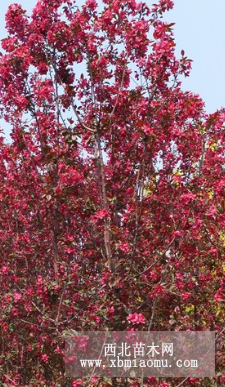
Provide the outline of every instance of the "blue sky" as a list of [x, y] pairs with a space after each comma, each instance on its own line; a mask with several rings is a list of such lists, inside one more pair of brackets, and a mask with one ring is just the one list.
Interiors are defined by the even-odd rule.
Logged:
[[177, 47], [177, 52], [180, 53], [181, 49], [184, 49], [187, 56], [193, 60], [190, 77], [185, 79], [183, 83], [183, 88], [199, 94], [205, 102], [207, 111], [211, 113], [225, 105], [225, 25], [224, 21], [225, 13], [225, 0], [174, 0], [175, 5], [174, 10], [167, 13], [166, 18], [172, 22], [177, 22], [174, 28], [175, 40]]
[[[205, 102], [207, 112], [212, 112], [225, 105], [225, 25], [224, 21], [225, 11], [225, 0], [216, 0], [212, 2], [211, 0], [174, 0], [174, 10], [167, 13], [165, 19], [168, 21], [177, 23], [174, 27], [175, 41], [177, 44], [177, 52], [179, 56], [181, 50], [184, 49], [187, 56], [193, 60], [190, 77], [183, 80], [183, 89], [192, 91], [200, 95]], [[9, 5], [14, 2], [11, 0], [4, 0], [1, 5], [0, 26], [0, 38], [4, 38], [6, 34], [4, 27], [5, 23], [4, 16]], [[37, 0], [21, 0], [17, 1], [30, 13]], [[79, 0], [77, 0], [77, 4], [79, 5]], [[147, 3], [152, 3], [147, 0]]]

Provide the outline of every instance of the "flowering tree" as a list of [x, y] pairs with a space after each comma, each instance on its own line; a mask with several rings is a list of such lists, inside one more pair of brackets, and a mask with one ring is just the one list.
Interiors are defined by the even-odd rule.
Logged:
[[[176, 58], [172, 26], [162, 21], [163, 13], [173, 7], [172, 0], [161, 0], [149, 8], [146, 4], [134, 1], [105, 0], [101, 9], [94, 0], [87, 0], [82, 7], [69, 0], [38, 0], [30, 19], [20, 5], [14, 4], [9, 7], [6, 17], [7, 38], [2, 41], [3, 52], [0, 59], [0, 105], [2, 118], [12, 127], [12, 142], [8, 144], [1, 138], [0, 163], [0, 235], [1, 253], [0, 264], [1, 280], [0, 284], [1, 330], [0, 378], [4, 386], [74, 386], [80, 383], [64, 378], [63, 347], [64, 334], [68, 329], [83, 330], [217, 330], [219, 340], [222, 336], [225, 294], [224, 267], [223, 261], [225, 241], [224, 186], [224, 110], [208, 115], [204, 112], [204, 104], [199, 96], [181, 90], [180, 75], [188, 76], [191, 64], [182, 50], [180, 59]], [[222, 369], [224, 354], [218, 347], [216, 384], [223, 382]], [[158, 381], [154, 377], [144, 381], [145, 385], [166, 387], [178, 385], [177, 381]], [[214, 381], [189, 378], [183, 385], [213, 386]], [[114, 385], [137, 385], [137, 381], [113, 381]], [[95, 381], [91, 384], [111, 385], [109, 380]]]

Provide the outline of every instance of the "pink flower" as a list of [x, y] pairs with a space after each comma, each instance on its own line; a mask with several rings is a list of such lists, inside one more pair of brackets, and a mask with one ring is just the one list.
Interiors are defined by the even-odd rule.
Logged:
[[7, 266], [3, 266], [2, 269], [2, 273], [7, 274], [8, 274], [9, 270], [9, 267]]
[[37, 279], [37, 283], [36, 281], [37, 285], [41, 285], [43, 283], [43, 279], [41, 275], [38, 275]]
[[174, 236], [182, 237], [184, 234], [184, 232], [179, 230], [178, 230], [174, 232], [173, 235]]
[[140, 313], [136, 313], [132, 314], [129, 314], [127, 318], [127, 319], [130, 323], [143, 324], [147, 321], [146, 320], [144, 316]]
[[128, 243], [120, 243], [119, 245], [119, 249], [126, 253], [128, 253], [130, 249], [130, 247]]
[[191, 295], [191, 293], [185, 292], [184, 291], [181, 295], [181, 297], [185, 302]]
[[209, 209], [208, 214], [207, 215], [212, 217], [215, 218], [215, 216], [214, 216], [217, 211], [217, 208], [215, 206], [211, 206]]
[[104, 209], [105, 210], [101, 210], [97, 212], [94, 216], [94, 218], [99, 219], [103, 219], [104, 217], [109, 216], [109, 215], [108, 211]]
[[16, 292], [14, 294], [14, 301], [17, 302], [22, 298], [22, 295], [20, 293]]
[[48, 358], [49, 358], [47, 354], [43, 354], [41, 357], [41, 361], [42, 359], [46, 364], [48, 362]]
[[159, 387], [169, 387], [169, 384], [165, 382], [162, 382]]
[[90, 385], [94, 385], [98, 380], [99, 379], [98, 376], [91, 376], [90, 383]]
[[155, 297], [157, 295], [162, 295], [164, 291], [164, 289], [162, 285], [158, 284], [155, 286], [154, 293]]
[[145, 134], [150, 135], [154, 133], [154, 129], [153, 128], [148, 126], [149, 125], [143, 125], [143, 129], [145, 133]]
[[77, 387], [83, 384], [82, 383], [81, 381], [74, 381], [72, 386], [75, 387]]
[[223, 291], [221, 287], [216, 294], [215, 293], [214, 300], [217, 302], [223, 301]]

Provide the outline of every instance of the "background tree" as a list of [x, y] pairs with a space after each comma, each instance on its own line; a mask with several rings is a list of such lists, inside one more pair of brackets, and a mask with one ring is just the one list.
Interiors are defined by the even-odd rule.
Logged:
[[[0, 231], [1, 255], [0, 264], [1, 348], [0, 363], [1, 382], [8, 386], [72, 386], [72, 381], [64, 378], [63, 349], [63, 334], [69, 329], [79, 330], [217, 330], [219, 339], [223, 337], [224, 316], [224, 222], [224, 110], [208, 116], [204, 110], [204, 104], [199, 96], [181, 90], [180, 76], [189, 74], [191, 63], [182, 50], [180, 60], [175, 57], [175, 44], [171, 25], [162, 21], [163, 13], [174, 5], [171, 0], [162, 0], [150, 7], [134, 0], [122, 1], [105, 0], [101, 9], [94, 0], [88, 0], [80, 8], [74, 1], [42, 0], [36, 4], [30, 19], [18, 4], [10, 5], [6, 18], [7, 38], [2, 41], [3, 52], [0, 61], [0, 103], [2, 116], [12, 129], [10, 145], [1, 138]], [[183, 385], [210, 386], [223, 383], [221, 373], [213, 380], [196, 380], [190, 377]], [[166, 387], [179, 385], [179, 381], [158, 382], [154, 377], [143, 381], [146, 385]], [[217, 372], [223, 371], [224, 353], [218, 346]], [[138, 381], [113, 381], [114, 384], [137, 385]], [[95, 382], [105, 386], [110, 384], [109, 379]]]

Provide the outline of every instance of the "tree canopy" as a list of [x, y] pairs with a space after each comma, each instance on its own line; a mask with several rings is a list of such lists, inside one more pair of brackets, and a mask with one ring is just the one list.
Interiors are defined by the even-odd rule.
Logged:
[[[188, 378], [182, 385], [207, 386], [222, 385], [224, 356], [221, 342], [224, 328], [225, 274], [224, 252], [225, 244], [225, 226], [224, 123], [225, 113], [224, 109], [209, 115], [204, 111], [204, 103], [198, 95], [182, 91], [181, 78], [190, 74], [191, 62], [182, 50], [179, 59], [175, 55], [174, 26], [163, 21], [163, 13], [173, 7], [172, 0], [161, 0], [151, 6], [135, 0], [104, 0], [101, 6], [94, 0], [88, 0], [82, 5], [69, 0], [38, 0], [30, 18], [19, 4], [10, 5], [6, 17], [7, 37], [2, 40], [2, 53], [0, 59], [0, 115], [11, 128], [11, 143], [6, 142], [2, 133], [0, 153], [0, 309], [1, 336], [0, 377], [3, 386], [77, 386], [82, 383], [64, 378], [64, 334], [69, 330], [145, 330], [160, 331], [215, 330], [217, 334], [217, 375], [214, 380]], [[146, 386], [176, 387], [180, 381], [149, 378], [143, 381]], [[119, 386], [138, 386], [138, 381], [122, 381], [111, 382]], [[92, 385], [110, 386], [110, 380], [92, 380]]]

